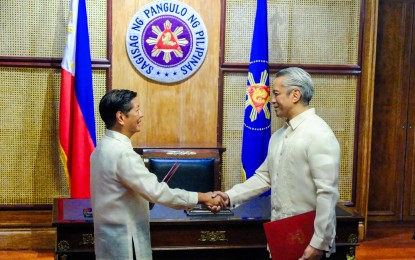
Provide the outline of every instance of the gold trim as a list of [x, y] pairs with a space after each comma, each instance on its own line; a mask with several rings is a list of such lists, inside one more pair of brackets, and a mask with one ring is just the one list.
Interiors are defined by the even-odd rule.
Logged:
[[70, 250], [70, 245], [68, 241], [66, 240], [62, 240], [58, 243], [57, 247], [59, 251], [66, 251]]
[[78, 244], [81, 245], [94, 245], [94, 238], [93, 234], [81, 234], [82, 238], [80, 243]]
[[228, 239], [226, 237], [226, 231], [200, 231], [200, 236], [199, 241], [204, 242], [221, 242], [228, 241]]
[[353, 260], [357, 259], [355, 257], [355, 249], [354, 247], [350, 247], [349, 250], [349, 252], [346, 256], [346, 260]]
[[172, 155], [187, 156], [194, 155], [198, 154], [196, 152], [188, 151], [169, 151], [165, 153], [167, 154], [165, 155]]
[[354, 234], [351, 234], [349, 235], [347, 240], [349, 244], [350, 243], [358, 243], [358, 237], [357, 235], [353, 233]]

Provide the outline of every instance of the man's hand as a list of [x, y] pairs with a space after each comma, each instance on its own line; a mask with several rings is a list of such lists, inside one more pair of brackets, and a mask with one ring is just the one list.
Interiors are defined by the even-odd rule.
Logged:
[[323, 255], [323, 251], [315, 248], [309, 245], [308, 245], [303, 254], [303, 256], [298, 260], [320, 260]]
[[218, 212], [220, 209], [225, 207], [226, 206], [224, 200], [219, 196], [214, 196], [212, 192], [202, 193], [199, 192], [198, 195], [198, 202], [201, 203], [205, 204], [209, 209], [212, 207], [219, 208]]
[[224, 208], [228, 207], [230, 203], [228, 195], [226, 193], [219, 191], [214, 191], [212, 194], [212, 198], [221, 198], [223, 200], [224, 204], [224, 205], [221, 209], [221, 207], [214, 206], [210, 207], [211, 206], [207, 207], [214, 213], [215, 213], [219, 212], [223, 207]]

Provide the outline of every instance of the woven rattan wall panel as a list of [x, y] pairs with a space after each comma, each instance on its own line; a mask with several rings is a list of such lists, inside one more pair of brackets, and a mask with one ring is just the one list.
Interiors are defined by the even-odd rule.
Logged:
[[[1, 12], [0, 19], [0, 30], [2, 34], [0, 48], [0, 56], [48, 57], [62, 57], [66, 42], [66, 31], [70, 0], [0, 0], [0, 7]], [[92, 58], [106, 58], [107, 54], [107, 26], [106, 22], [107, 14], [107, 1], [103, 0], [87, 0], [87, 7], [91, 52]]]
[[[315, 85], [315, 95], [311, 102], [311, 106], [316, 108], [317, 112], [332, 128], [341, 146], [341, 164], [339, 180], [340, 199], [344, 201], [351, 201], [352, 197], [352, 190], [354, 147], [355, 116], [357, 76], [331, 75], [312, 75]], [[242, 132], [246, 87], [246, 73], [225, 73], [224, 77], [223, 102], [223, 144], [226, 150], [223, 156], [223, 163], [222, 168], [223, 172], [222, 189], [225, 190], [242, 181], [240, 157], [241, 155]], [[278, 128], [282, 126], [283, 120], [277, 118], [272, 108], [272, 132], [275, 132]], [[271, 83], [274, 78], [270, 78]]]
[[[268, 0], [268, 29], [269, 59], [270, 63], [295, 64], [322, 64], [345, 65], [356, 65], [358, 61], [358, 51], [360, 7], [360, 0]], [[256, 6], [256, 0], [226, 0], [225, 57], [225, 62], [234, 63], [247, 63], [249, 59]]]
[[[60, 82], [60, 69], [20, 68], [0, 68], [0, 97], [2, 101], [0, 111], [0, 176], [1, 180], [0, 199], [0, 204], [51, 204], [54, 197], [69, 196], [69, 190], [64, 173], [59, 160], [58, 137], [58, 117]], [[93, 72], [97, 137], [101, 137], [104, 132], [104, 125], [99, 116], [98, 105], [100, 98], [105, 94], [106, 86], [106, 72], [102, 70]]]

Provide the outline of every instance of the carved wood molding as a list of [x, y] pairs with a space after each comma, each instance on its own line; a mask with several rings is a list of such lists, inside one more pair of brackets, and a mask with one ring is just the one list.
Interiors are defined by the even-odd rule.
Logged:
[[[360, 88], [359, 117], [357, 151], [357, 176], [355, 185], [353, 185], [356, 189], [356, 211], [365, 218], [363, 226], [366, 229], [367, 225], [368, 191], [369, 193], [370, 161], [372, 134], [373, 106], [374, 86], [377, 30], [378, 10], [379, 0], [366, 0], [365, 3], [364, 26], [364, 35], [362, 53], [362, 72]], [[362, 240], [366, 235], [366, 231], [364, 230]]]

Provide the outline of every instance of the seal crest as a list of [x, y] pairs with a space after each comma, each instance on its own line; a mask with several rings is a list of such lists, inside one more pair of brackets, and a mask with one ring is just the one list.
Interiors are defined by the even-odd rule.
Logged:
[[175, 0], [168, 0], [166, 1], [154, 1], [144, 6], [133, 16], [128, 27], [126, 38], [126, 49], [130, 60], [134, 67], [144, 76], [155, 81], [165, 83], [172, 83], [184, 80], [194, 74], [202, 64], [205, 58], [208, 46], [208, 37], [206, 28], [202, 19], [190, 6]]

